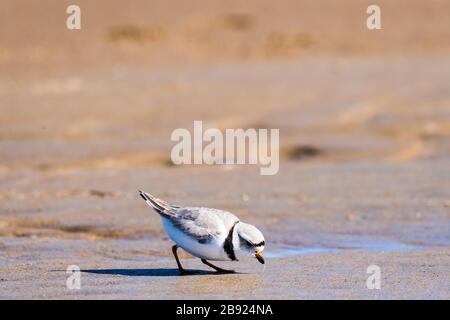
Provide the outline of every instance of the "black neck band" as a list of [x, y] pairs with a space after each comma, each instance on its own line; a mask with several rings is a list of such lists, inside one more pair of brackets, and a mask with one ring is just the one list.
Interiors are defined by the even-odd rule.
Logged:
[[233, 261], [237, 261], [237, 259], [234, 252], [233, 239], [233, 233], [235, 225], [240, 221], [236, 221], [231, 228], [226, 239], [225, 240], [223, 246], [224, 250], [227, 254], [229, 258]]

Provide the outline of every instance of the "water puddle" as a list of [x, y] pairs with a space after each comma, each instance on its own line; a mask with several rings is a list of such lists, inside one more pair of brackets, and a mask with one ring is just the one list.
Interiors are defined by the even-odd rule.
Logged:
[[338, 250], [334, 248], [316, 247], [306, 248], [308, 247], [300, 248], [296, 248], [290, 247], [288, 248], [281, 248], [275, 251], [271, 252], [266, 252], [264, 253], [264, 257], [269, 258], [276, 258], [294, 256], [301, 256], [315, 254], [328, 253], [335, 252]]
[[357, 252], [389, 252], [410, 251], [426, 249], [430, 247], [413, 245], [395, 242], [359, 242], [350, 246], [345, 246], [332, 248], [330, 247], [284, 247], [273, 251], [265, 252], [264, 256], [267, 258], [275, 258], [295, 256], [301, 256], [317, 254], [328, 253]]

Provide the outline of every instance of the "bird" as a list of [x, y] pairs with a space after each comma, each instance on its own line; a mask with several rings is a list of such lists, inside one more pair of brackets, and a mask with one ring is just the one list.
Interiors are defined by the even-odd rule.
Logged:
[[202, 263], [212, 268], [219, 273], [234, 273], [235, 271], [221, 268], [212, 264], [207, 260], [218, 261], [236, 261], [245, 256], [253, 256], [262, 264], [266, 263], [262, 254], [265, 247], [265, 239], [262, 233], [253, 225], [242, 222], [233, 214], [227, 211], [212, 208], [198, 207], [185, 207], [177, 205], [171, 205], [162, 200], [155, 197], [148, 193], [139, 190], [140, 195], [150, 207], [160, 215], [163, 226], [169, 237], [176, 244], [172, 246], [172, 251], [181, 275], [187, 274], [187, 270], [183, 268], [178, 257], [177, 250], [180, 246], [185, 251], [198, 258], [200, 258]]

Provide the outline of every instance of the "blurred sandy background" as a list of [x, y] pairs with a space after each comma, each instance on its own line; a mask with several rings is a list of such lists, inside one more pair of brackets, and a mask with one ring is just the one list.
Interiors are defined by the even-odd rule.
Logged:
[[[369, 31], [366, 27], [366, 9], [373, 1], [198, 1], [75, 1], [81, 8], [82, 30], [66, 30], [66, 9], [73, 1], [8, 1], [0, 1], [0, 298], [440, 298], [450, 298], [450, 5], [449, 1], [375, 1], [381, 7], [382, 30]], [[148, 210], [136, 192], [140, 188], [173, 203], [218, 207], [234, 212], [242, 219], [259, 226], [267, 236], [269, 258], [266, 272], [255, 274], [253, 260], [234, 266], [247, 274], [217, 276], [207, 273], [191, 277], [177, 277], [169, 245], [158, 218]], [[258, 166], [171, 166], [170, 161], [170, 133], [177, 128], [192, 128], [193, 120], [203, 120], [206, 125], [221, 128], [280, 128], [281, 162], [278, 176], [260, 176]], [[65, 288], [67, 265], [78, 264], [83, 270], [83, 290], [73, 292]], [[368, 290], [365, 286], [367, 265], [379, 264], [383, 271], [383, 290]], [[185, 255], [187, 267], [203, 270], [203, 265]]]

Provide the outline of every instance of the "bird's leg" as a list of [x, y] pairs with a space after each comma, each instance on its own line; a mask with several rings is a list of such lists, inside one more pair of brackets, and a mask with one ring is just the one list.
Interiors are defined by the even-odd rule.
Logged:
[[182, 266], [179, 260], [177, 253], [178, 246], [176, 245], [175, 244], [172, 248], [172, 251], [176, 260], [176, 261], [180, 274], [186, 274], [186, 271]]
[[208, 266], [214, 269], [219, 272], [224, 273], [233, 273], [236, 271], [232, 270], [229, 270], [223, 269], [212, 264], [206, 260], [205, 259], [201, 259], [202, 263], [203, 263]]

